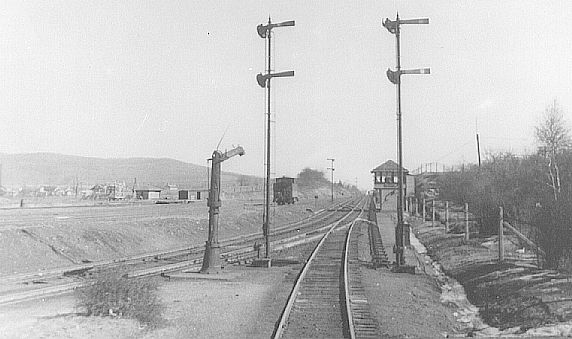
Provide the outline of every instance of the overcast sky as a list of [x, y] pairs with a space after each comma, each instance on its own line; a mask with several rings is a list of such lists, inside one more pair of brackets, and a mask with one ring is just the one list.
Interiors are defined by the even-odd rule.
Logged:
[[371, 188], [371, 169], [389, 159], [396, 159], [395, 87], [385, 77], [386, 68], [395, 68], [395, 37], [380, 25], [383, 18], [394, 18], [397, 10], [402, 19], [428, 17], [431, 24], [402, 26], [402, 68], [431, 67], [431, 75], [407, 75], [402, 77], [402, 100], [405, 168], [413, 169], [426, 162], [453, 164], [476, 161], [475, 133], [477, 125], [484, 151], [511, 151], [519, 153], [536, 149], [532, 131], [546, 106], [556, 99], [565, 111], [565, 117], [572, 122], [572, 2], [564, 1], [246, 1], [58, 1], [1, 2], [0, 13], [0, 153], [52, 152], [94, 157], [168, 157], [204, 166], [223, 135], [221, 150], [242, 144], [247, 155], [224, 162], [223, 170], [264, 176], [265, 90], [259, 87], [254, 76], [265, 69], [265, 41], [256, 34], [256, 26], [272, 17], [273, 22], [296, 20], [296, 27], [275, 28], [273, 38], [273, 67], [276, 71], [295, 70], [295, 77], [272, 80], [272, 104], [275, 123], [272, 172], [277, 176], [297, 174], [305, 166], [326, 172], [329, 158], [335, 158], [336, 179]]

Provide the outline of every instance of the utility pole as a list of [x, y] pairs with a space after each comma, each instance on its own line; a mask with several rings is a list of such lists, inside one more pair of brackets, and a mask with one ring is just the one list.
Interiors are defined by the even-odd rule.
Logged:
[[135, 176], [132, 188], [132, 199], [136, 199], [137, 198], [136, 193], [137, 183], [137, 179]]
[[400, 25], [405, 24], [428, 24], [430, 19], [417, 19], [401, 20], [398, 13], [394, 22], [387, 18], [381, 23], [388, 31], [396, 36], [396, 71], [391, 71], [389, 68], [386, 73], [388, 78], [393, 84], [397, 85], [396, 96], [397, 127], [398, 143], [397, 147], [398, 159], [398, 171], [399, 175], [398, 188], [399, 192], [397, 204], [397, 223], [395, 235], [396, 237], [396, 245], [394, 249], [396, 256], [396, 262], [397, 266], [404, 264], [404, 241], [403, 198], [403, 180], [404, 182], [402, 147], [402, 128], [401, 105], [401, 83], [400, 79], [402, 74], [430, 74], [430, 68], [406, 70], [401, 70], [400, 57]]
[[334, 163], [335, 159], [331, 158], [326, 159], [330, 161], [331, 161], [331, 167], [326, 168], [329, 170], [331, 170], [331, 201], [333, 204], [334, 200]]
[[478, 160], [479, 170], [481, 166], [481, 158], [480, 145], [478, 129], [478, 121], [476, 118], [476, 138], [477, 148]]
[[269, 16], [267, 25], [263, 25], [261, 24], [257, 26], [257, 32], [260, 37], [267, 40], [267, 65], [266, 74], [259, 73], [256, 77], [258, 84], [263, 88], [267, 88], [267, 120], [266, 143], [266, 170], [265, 193], [265, 206], [263, 218], [263, 232], [265, 239], [265, 258], [270, 258], [270, 245], [269, 234], [270, 222], [269, 218], [270, 192], [270, 182], [271, 162], [270, 158], [271, 126], [271, 103], [270, 99], [271, 95], [270, 79], [274, 77], [290, 77], [294, 76], [294, 71], [288, 71], [275, 73], [271, 73], [271, 30], [275, 27], [286, 27], [295, 25], [295, 21], [287, 21], [280, 23], [273, 24]]
[[221, 270], [220, 251], [220, 246], [218, 240], [219, 208], [221, 207], [220, 194], [221, 168], [221, 163], [237, 155], [241, 156], [245, 154], [244, 149], [240, 146], [232, 150], [222, 153], [218, 150], [214, 151], [211, 159], [212, 163], [211, 183], [209, 193], [208, 203], [207, 204], [209, 208], [209, 228], [208, 239], [206, 243], [204, 256], [202, 266], [200, 273], [217, 273]]
[[504, 259], [504, 246], [503, 225], [504, 221], [503, 206], [499, 207], [499, 257], [498, 259], [501, 263]]
[[478, 161], [479, 169], [481, 166], [481, 157], [480, 148], [479, 135], [477, 132], [476, 137], [477, 149], [478, 157]]

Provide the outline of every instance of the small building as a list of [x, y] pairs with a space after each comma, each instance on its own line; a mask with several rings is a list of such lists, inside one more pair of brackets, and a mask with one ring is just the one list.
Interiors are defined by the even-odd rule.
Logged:
[[90, 193], [85, 197], [89, 196], [92, 199], [100, 199], [104, 197], [107, 197], [107, 187], [104, 185], [100, 184], [96, 184], [89, 189]]
[[179, 189], [177, 185], [167, 183], [163, 188], [161, 192], [161, 197], [164, 199], [171, 199], [175, 200], [179, 197], [178, 196]]
[[108, 184], [106, 187], [106, 193], [108, 197], [108, 199], [113, 200], [119, 200], [128, 199], [132, 198], [132, 190], [128, 188], [125, 182], [114, 182], [114, 184]]
[[153, 200], [160, 199], [162, 188], [151, 186], [137, 186], [135, 189], [135, 195], [136, 199], [145, 200]]
[[[399, 184], [399, 168], [398, 164], [391, 160], [389, 160], [370, 171], [373, 173], [374, 181], [374, 197], [377, 207], [382, 210], [386, 205], [388, 209], [394, 209], [397, 205], [397, 198], [399, 194], [398, 188]], [[403, 186], [403, 197], [414, 196], [415, 190], [414, 177], [410, 175], [407, 169], [403, 168], [404, 179]]]
[[202, 200], [206, 199], [207, 196], [208, 198], [208, 190], [204, 189], [180, 189], [178, 192], [178, 196], [179, 200]]
[[37, 196], [42, 197], [51, 196], [55, 196], [57, 191], [57, 186], [49, 185], [41, 185], [37, 193]]

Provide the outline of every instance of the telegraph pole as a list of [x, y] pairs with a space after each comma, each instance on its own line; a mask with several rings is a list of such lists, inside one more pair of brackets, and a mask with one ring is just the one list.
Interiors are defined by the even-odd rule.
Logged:
[[330, 161], [331, 161], [331, 167], [328, 168], [328, 170], [331, 170], [331, 201], [333, 204], [334, 200], [334, 163], [335, 159], [331, 158], [326, 159]]
[[267, 120], [266, 143], [266, 170], [265, 193], [265, 207], [263, 217], [263, 232], [265, 239], [265, 258], [270, 258], [270, 245], [269, 234], [270, 222], [269, 218], [270, 194], [270, 183], [271, 161], [270, 155], [271, 129], [271, 108], [270, 95], [271, 97], [270, 82], [271, 78], [276, 77], [290, 77], [294, 76], [294, 71], [288, 71], [276, 73], [271, 73], [271, 30], [275, 27], [286, 27], [295, 25], [295, 21], [286, 21], [281, 23], [273, 24], [269, 16], [267, 25], [257, 25], [257, 31], [259, 36], [267, 41], [267, 65], [266, 74], [259, 73], [256, 77], [258, 84], [263, 88], [267, 88]]
[[476, 117], [475, 120], [475, 127], [476, 141], [477, 151], [479, 170], [481, 166], [481, 158], [480, 145], [478, 129], [478, 117]]
[[477, 131], [476, 136], [477, 149], [478, 157], [478, 161], [479, 169], [481, 166], [481, 157], [480, 146], [479, 135]]
[[389, 68], [386, 73], [389, 80], [396, 85], [396, 104], [397, 126], [397, 132], [398, 138], [397, 142], [398, 164], [398, 173], [399, 177], [398, 184], [397, 219], [397, 223], [395, 235], [396, 239], [396, 244], [394, 250], [396, 254], [396, 264], [399, 266], [404, 264], [404, 231], [403, 208], [404, 199], [403, 184], [404, 180], [402, 146], [402, 125], [401, 102], [401, 83], [400, 78], [402, 74], [430, 74], [430, 68], [406, 70], [401, 70], [400, 57], [400, 25], [405, 24], [428, 24], [430, 19], [417, 19], [401, 20], [398, 13], [394, 22], [387, 18], [381, 23], [388, 31], [396, 36], [396, 71], [391, 71]]

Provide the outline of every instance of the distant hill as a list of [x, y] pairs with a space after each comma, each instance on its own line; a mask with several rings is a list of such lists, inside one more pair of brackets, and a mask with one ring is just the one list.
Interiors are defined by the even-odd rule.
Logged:
[[[72, 185], [77, 181], [83, 184], [109, 183], [117, 181], [131, 185], [136, 177], [138, 184], [146, 184], [162, 186], [168, 183], [190, 188], [206, 187], [207, 175], [207, 167], [167, 158], [101, 158], [74, 156], [51, 153], [5, 154], [0, 153], [1, 175], [1, 186], [40, 185]], [[231, 173], [223, 172], [222, 182], [226, 183], [243, 181], [248, 182], [259, 180], [254, 177]]]

